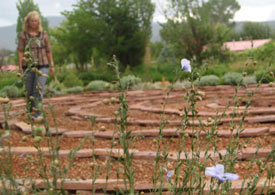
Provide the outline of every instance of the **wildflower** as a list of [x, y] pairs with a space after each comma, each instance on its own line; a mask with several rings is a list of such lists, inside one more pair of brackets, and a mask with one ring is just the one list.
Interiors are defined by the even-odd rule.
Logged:
[[26, 156], [26, 153], [22, 153], [19, 157], [20, 158], [22, 158]]
[[224, 165], [220, 164], [216, 164], [218, 165], [211, 167], [207, 167], [205, 170], [205, 175], [208, 176], [217, 178], [220, 182], [223, 182], [227, 180], [238, 180], [239, 178], [240, 177], [236, 174], [230, 173], [225, 173], [224, 170]]
[[190, 61], [184, 58], [184, 59], [181, 60], [181, 65], [182, 69], [186, 72], [191, 72], [192, 70], [191, 66]]
[[163, 168], [163, 169], [166, 173], [166, 177], [165, 178], [167, 181], [171, 178], [174, 173], [174, 171], [168, 171], [168, 169], [167, 168]]

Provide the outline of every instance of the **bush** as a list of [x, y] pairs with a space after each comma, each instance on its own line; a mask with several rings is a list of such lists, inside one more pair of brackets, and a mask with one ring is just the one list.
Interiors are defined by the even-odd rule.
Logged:
[[19, 97], [20, 93], [19, 94], [19, 89], [15, 86], [5, 86], [2, 90], [1, 88], [0, 94], [5, 95], [10, 98], [12, 98]]
[[47, 85], [52, 88], [53, 88], [57, 91], [62, 91], [64, 88], [65, 90], [65, 88], [64, 84], [61, 83], [53, 80], [54, 81], [49, 82], [51, 83]]
[[174, 85], [175, 88], [190, 88], [191, 86], [191, 82], [187, 81], [182, 81], [184, 82], [177, 81]]
[[79, 93], [83, 92], [83, 87], [79, 86], [75, 86], [77, 87], [73, 87], [65, 90], [64, 93], [67, 94], [75, 93]]
[[257, 81], [257, 82], [266, 83], [273, 82], [274, 78], [269, 74], [270, 73], [265, 71], [265, 70], [258, 70], [260, 71], [256, 71], [255, 74]]
[[111, 82], [115, 80], [117, 80], [115, 74], [113, 74], [113, 71], [108, 67], [102, 66], [104, 67], [93, 68], [95, 69], [83, 72], [78, 72], [79, 79], [81, 79], [82, 80], [84, 85], [88, 85], [91, 81], [98, 80], [102, 80], [107, 82]]
[[200, 86], [215, 86], [219, 84], [219, 79], [220, 81], [219, 77], [218, 77], [215, 75], [205, 75], [207, 76], [202, 76], [200, 79], [195, 81], [195, 85]]
[[45, 86], [44, 96], [47, 97], [53, 97], [57, 95], [61, 95], [62, 93], [61, 91], [65, 89], [64, 85], [62, 83], [54, 81], [53, 79], [49, 84]]
[[3, 98], [7, 97], [7, 96], [6, 92], [2, 91], [0, 91], [0, 97], [4, 97]]
[[154, 89], [158, 89], [161, 87], [156, 86], [154, 83], [150, 82], [141, 82], [143, 83], [139, 83], [133, 86], [133, 89], [135, 90], [139, 90]]
[[248, 76], [244, 77], [242, 84], [246, 85], [251, 84], [256, 84], [257, 82], [256, 76], [252, 75], [254, 76]]
[[17, 77], [17, 75], [13, 73], [0, 73], [0, 90], [4, 88], [6, 86], [10, 86], [16, 84], [17, 87], [21, 87], [23, 86], [22, 81], [20, 84], [20, 81], [21, 79]]
[[202, 73], [203, 76], [210, 75], [215, 75], [221, 78], [222, 76], [228, 72], [229, 66], [230, 65], [220, 64], [218, 65], [210, 66], [205, 69]]
[[261, 47], [258, 48], [253, 51], [254, 57], [258, 60], [265, 61], [263, 60], [270, 59], [274, 54], [275, 47], [275, 43], [274, 41], [270, 41], [272, 42], [269, 42], [265, 44]]
[[226, 73], [223, 78], [223, 80], [224, 84], [229, 85], [236, 85], [241, 83], [239, 82], [241, 82], [243, 78], [241, 73], [229, 72], [230, 73]]
[[65, 87], [70, 88], [72, 88], [78, 86], [83, 86], [83, 82], [74, 74], [73, 73], [69, 73], [66, 77], [63, 83], [65, 86]]
[[108, 82], [100, 80], [94, 80], [96, 81], [91, 81], [87, 86], [87, 90], [91, 91], [95, 90], [96, 91], [100, 91], [108, 89], [107, 86], [108, 85], [110, 85]]
[[130, 89], [135, 85], [141, 82], [141, 79], [137, 77], [136, 77], [133, 75], [127, 75], [129, 76], [125, 76], [121, 78], [121, 85], [120, 87], [125, 90], [126, 89]]

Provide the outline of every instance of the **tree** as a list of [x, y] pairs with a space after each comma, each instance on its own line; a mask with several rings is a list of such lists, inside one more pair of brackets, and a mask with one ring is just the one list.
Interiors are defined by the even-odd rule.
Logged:
[[240, 34], [243, 39], [260, 39], [271, 38], [273, 33], [271, 27], [269, 25], [256, 22], [245, 22], [242, 28], [242, 30]]
[[151, 21], [154, 10], [154, 6], [151, 2], [151, 0], [80, 0], [73, 11], [63, 12], [67, 19], [67, 22], [63, 24], [61, 28], [58, 29], [59, 36], [55, 36], [55, 37], [59, 43], [70, 47], [67, 51], [72, 57], [79, 68], [84, 66], [91, 61], [91, 58], [95, 56], [95, 53], [100, 53], [100, 58], [106, 58], [110, 59], [115, 54], [124, 67], [128, 65], [134, 66], [141, 63], [145, 53], [145, 47], [149, 40], [151, 33]]
[[38, 5], [33, 2], [33, 0], [19, 0], [16, 4], [16, 5], [19, 15], [17, 19], [17, 26], [16, 30], [17, 34], [16, 41], [17, 42], [20, 33], [21, 33], [23, 26], [24, 22], [24, 18], [26, 17], [28, 13], [32, 11], [36, 11], [40, 14], [41, 18], [42, 26], [45, 30], [48, 30], [48, 23], [47, 19], [42, 16], [39, 8]]
[[186, 57], [190, 59], [195, 59], [199, 64], [204, 59], [207, 49], [214, 51], [218, 51], [218, 47], [222, 47], [223, 42], [230, 33], [230, 28], [228, 27], [233, 25], [229, 22], [233, 17], [235, 12], [240, 8], [236, 0], [210, 0], [206, 2], [202, 0], [170, 0], [170, 7], [173, 11], [166, 24], [164, 24], [161, 33], [162, 38], [173, 47], [177, 57]]

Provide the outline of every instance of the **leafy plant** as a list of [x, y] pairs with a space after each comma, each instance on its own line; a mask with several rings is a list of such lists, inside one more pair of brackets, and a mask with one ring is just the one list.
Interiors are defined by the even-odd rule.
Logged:
[[226, 73], [223, 78], [224, 85], [225, 84], [229, 85], [233, 85], [242, 84], [239, 82], [241, 82], [243, 78], [241, 73], [229, 72], [230, 73]]
[[103, 90], [110, 89], [111, 86], [110, 85], [108, 82], [100, 80], [94, 80], [96, 81], [92, 81], [87, 85], [86, 89], [87, 87], [87, 90], [91, 91], [95, 90], [99, 91]]
[[242, 84], [246, 85], [249, 84], [256, 84], [257, 83], [257, 79], [256, 76], [252, 75], [253, 76], [247, 76], [243, 78], [243, 80]]
[[0, 94], [5, 95], [10, 98], [12, 98], [19, 97], [20, 93], [18, 88], [16, 86], [10, 85], [12, 86], [5, 86], [0, 92]]
[[83, 84], [83, 83], [75, 74], [71, 73], [69, 73], [66, 77], [63, 83], [67, 88], [70, 88], [78, 86], [82, 86]]
[[125, 90], [128, 89], [130, 89], [135, 85], [141, 82], [141, 79], [137, 77], [136, 77], [133, 75], [130, 75], [122, 77], [120, 83], [119, 82], [119, 87], [120, 87]]
[[78, 93], [84, 92], [83, 91], [83, 87], [79, 86], [74, 87], [70, 88], [69, 88], [65, 90], [64, 91], [65, 94]]
[[274, 81], [274, 77], [273, 77], [268, 73], [264, 70], [259, 70], [255, 72], [256, 78], [257, 78], [257, 82], [259, 82], [261, 80], [262, 83], [268, 83]]
[[196, 80], [194, 84], [200, 86], [214, 86], [218, 85], [220, 80], [219, 77], [218, 77], [214, 75], [209, 75], [205, 76], [202, 76], [200, 79]]

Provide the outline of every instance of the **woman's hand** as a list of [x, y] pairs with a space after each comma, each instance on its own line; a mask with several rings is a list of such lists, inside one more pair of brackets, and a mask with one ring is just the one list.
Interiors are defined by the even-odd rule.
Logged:
[[54, 76], [55, 70], [54, 66], [50, 66], [50, 73], [53, 77]]

